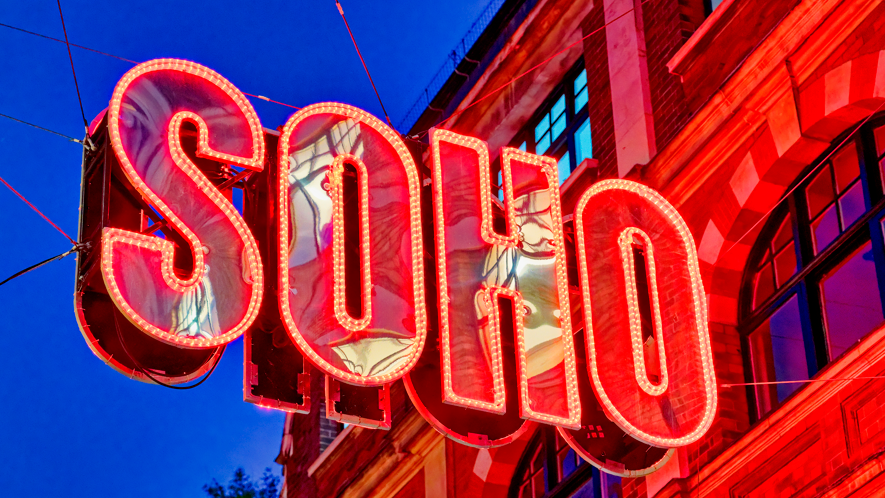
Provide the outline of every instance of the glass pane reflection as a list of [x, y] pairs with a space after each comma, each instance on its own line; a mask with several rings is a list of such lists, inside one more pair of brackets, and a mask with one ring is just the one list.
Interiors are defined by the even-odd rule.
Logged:
[[844, 192], [851, 183], [860, 176], [859, 166], [857, 152], [857, 146], [853, 143], [849, 143], [847, 146], [834, 155], [833, 160], [833, 164], [836, 180], [837, 187], [839, 192]]
[[775, 285], [772, 271], [772, 267], [770, 263], [766, 263], [757, 273], [754, 288], [754, 308], [763, 302], [775, 292]]
[[820, 287], [825, 317], [830, 358], [835, 358], [851, 347], [864, 336], [883, 322], [883, 315], [871, 245], [872, 244], [869, 241], [822, 278]]
[[[809, 375], [805, 355], [805, 342], [801, 326], [798, 297], [794, 295], [749, 336], [755, 382], [766, 382], [809, 379]], [[756, 386], [756, 392], [759, 409], [759, 416], [763, 416], [777, 406], [803, 384], [797, 383]]]
[[559, 160], [557, 165], [558, 169], [559, 184], [561, 185], [571, 174], [570, 154], [567, 150]]
[[537, 144], [535, 153], [539, 155], [543, 155], [545, 151], [546, 152], [550, 145], [550, 136], [548, 132]]
[[806, 197], [808, 208], [809, 218], [814, 219], [829, 204], [834, 200], [835, 194], [833, 187], [833, 183], [829, 165], [828, 165], [819, 172], [814, 180], [810, 183], [806, 189]]
[[864, 196], [861, 183], [857, 181], [851, 189], [841, 197], [839, 201], [839, 206], [841, 213], [843, 230], [851, 225], [855, 221], [863, 215], [866, 211]]
[[580, 165], [584, 159], [592, 157], [592, 140], [589, 117], [581, 125], [575, 134], [576, 156], [576, 164]]
[[815, 254], [819, 253], [829, 245], [840, 234], [838, 215], [835, 203], [827, 209], [819, 218], [812, 223], [812, 229], [814, 241], [814, 246]]
[[782, 286], [788, 279], [794, 275], [797, 269], [797, 262], [795, 248], [791, 242], [787, 247], [780, 252], [774, 259], [774, 263], [777, 282], [778, 287]]
[[880, 157], [885, 154], [885, 126], [881, 126], [874, 131], [877, 154]]

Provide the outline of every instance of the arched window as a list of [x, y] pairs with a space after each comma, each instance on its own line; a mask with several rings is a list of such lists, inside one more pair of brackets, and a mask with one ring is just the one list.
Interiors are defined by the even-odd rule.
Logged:
[[[885, 161], [885, 120], [880, 115], [849, 137], [836, 140], [833, 147], [799, 176], [799, 180], [771, 214], [751, 252], [742, 281], [739, 327], [742, 333], [748, 382], [770, 382], [808, 379], [852, 347], [859, 340], [885, 322], [885, 244], [883, 238], [885, 211], [883, 184]], [[783, 383], [757, 386], [747, 392], [755, 401], [755, 418], [763, 417], [801, 387], [803, 383]]]
[[576, 497], [599, 497], [603, 484], [610, 492], [603, 496], [614, 498], [620, 497], [620, 479], [609, 476], [607, 480], [594, 468], [578, 456], [565, 442], [555, 429], [549, 426], [540, 426], [522, 456], [512, 481], [509, 495], [514, 498], [550, 498], [563, 496]]

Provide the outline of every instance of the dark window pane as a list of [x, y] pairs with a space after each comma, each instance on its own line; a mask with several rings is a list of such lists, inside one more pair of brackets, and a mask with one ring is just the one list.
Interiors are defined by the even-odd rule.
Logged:
[[866, 212], [864, 197], [861, 183], [859, 181], [853, 186], [840, 198], [839, 203], [841, 213], [843, 230], [849, 226]]
[[601, 472], [599, 474], [601, 482], [602, 494], [603, 498], [623, 498], [622, 482], [620, 477]]
[[558, 459], [560, 470], [560, 481], [572, 474], [578, 468], [576, 454], [571, 448], [565, 448], [558, 454]]
[[774, 257], [774, 264], [777, 282], [778, 287], [782, 286], [787, 280], [795, 274], [797, 267], [796, 255], [794, 246], [791, 242], [787, 247], [783, 249]]
[[793, 238], [791, 214], [787, 214], [774, 238], [774, 249], [777, 251], [784, 247], [787, 243], [792, 242]]
[[840, 355], [868, 333], [882, 323], [883, 316], [873, 254], [869, 241], [821, 279], [821, 291], [831, 360]]
[[880, 157], [885, 153], [885, 126], [881, 126], [874, 131], [875, 139], [876, 144], [877, 156]]
[[844, 192], [852, 182], [860, 176], [856, 144], [852, 142], [834, 155], [832, 161], [835, 174], [838, 192]]
[[814, 219], [828, 204], [834, 200], [834, 194], [829, 164], [819, 172], [806, 189], [806, 195], [810, 219]]
[[[805, 344], [800, 320], [798, 298], [794, 295], [770, 317], [750, 335], [751, 357], [755, 382], [769, 382], [791, 380], [803, 380], [809, 377], [805, 354]], [[756, 386], [756, 390], [760, 417], [777, 406], [788, 396], [803, 384], [797, 383]]]
[[819, 253], [829, 245], [840, 233], [838, 221], [838, 214], [835, 205], [832, 205], [816, 220], [812, 224], [815, 254]]
[[768, 263], [760, 269], [755, 278], [754, 289], [754, 308], [763, 302], [770, 296], [772, 295], [776, 287], [775, 286], [771, 263]]

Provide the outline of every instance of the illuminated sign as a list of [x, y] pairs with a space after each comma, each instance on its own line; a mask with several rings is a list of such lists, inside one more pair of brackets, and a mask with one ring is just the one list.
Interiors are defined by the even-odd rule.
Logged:
[[[374, 428], [391, 428], [391, 384], [401, 378], [412, 403], [433, 427], [455, 441], [483, 448], [511, 442], [533, 423], [553, 424], [579, 455], [605, 471], [626, 476], [644, 475], [662, 466], [674, 449], [698, 440], [708, 430], [716, 410], [716, 392], [703, 291], [693, 239], [678, 212], [652, 189], [627, 180], [604, 180], [582, 193], [574, 213], [563, 213], [555, 160], [510, 148], [490, 152], [484, 141], [441, 129], [430, 131], [428, 168], [424, 168], [395, 131], [366, 112], [345, 104], [321, 103], [297, 111], [278, 133], [263, 129], [248, 99], [221, 75], [195, 63], [167, 58], [137, 65], [118, 82], [107, 112], [90, 132], [97, 147], [84, 158], [80, 240], [90, 248], [79, 255], [76, 300], [77, 321], [91, 349], [110, 366], [137, 380], [174, 384], [194, 380], [214, 368], [226, 344], [245, 333], [244, 393], [248, 402], [301, 414], [311, 411], [310, 378], [317, 371], [324, 375], [327, 418]], [[499, 170], [503, 184], [496, 193], [493, 179]]]

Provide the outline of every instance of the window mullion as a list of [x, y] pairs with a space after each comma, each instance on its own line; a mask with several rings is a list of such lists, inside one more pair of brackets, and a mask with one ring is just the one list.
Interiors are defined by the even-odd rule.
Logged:
[[808, 278], [801, 282], [797, 287], [803, 336], [805, 340], [806, 358], [810, 377], [816, 375], [828, 362], [827, 346], [822, 304], [818, 285], [816, 279]]
[[552, 490], [558, 484], [559, 480], [557, 460], [556, 449], [556, 433], [553, 427], [546, 425], [542, 427], [544, 444], [542, 449], [545, 453], [545, 474], [547, 490]]
[[[826, 342], [822, 314], [820, 304], [820, 296], [817, 290], [817, 285], [811, 282], [810, 278], [806, 278], [797, 285], [797, 293], [799, 297], [800, 315], [805, 346], [806, 359], [810, 376], [814, 376], [827, 362], [826, 349]], [[794, 229], [794, 237], [798, 242], [798, 247], [797, 253], [800, 271], [808, 265], [815, 257], [808, 209], [804, 186], [787, 199], [792, 216]]]
[[797, 189], [797, 193], [789, 197], [788, 201], [793, 218], [794, 228], [794, 233], [799, 244], [798, 260], [799, 262], [799, 268], [805, 268], [815, 257], [813, 243], [813, 239], [808, 212], [808, 208], [804, 187]]
[[883, 195], [883, 190], [881, 174], [879, 169], [878, 158], [876, 152], [875, 138], [873, 132], [873, 127], [868, 126], [860, 131], [860, 152], [858, 156], [860, 163], [861, 180], [865, 183], [865, 198], [869, 206], [875, 206]]
[[750, 354], [751, 348], [749, 336], [747, 333], [740, 333], [741, 351], [745, 353], [741, 355], [742, 359], [744, 375], [744, 382], [749, 385], [744, 386], [747, 401], [747, 405], [750, 409], [749, 412], [750, 424], [757, 422], [760, 418], [760, 411], [759, 403], [754, 386], [750, 385], [755, 382], [754, 371]]
[[[828, 362], [825, 333], [819, 292], [816, 284], [809, 278], [805, 278], [797, 287], [797, 293], [799, 297], [800, 313], [803, 335], [805, 339], [806, 359], [810, 376], [814, 376]], [[788, 198], [788, 204], [792, 216], [794, 231], [794, 238], [798, 243], [797, 253], [800, 271], [815, 258], [807, 204], [803, 189], [799, 188], [796, 193]]]
[[577, 154], [574, 135], [575, 129], [571, 129], [571, 126], [567, 131], [567, 152], [570, 156], [570, 171], [574, 171], [577, 167]]

